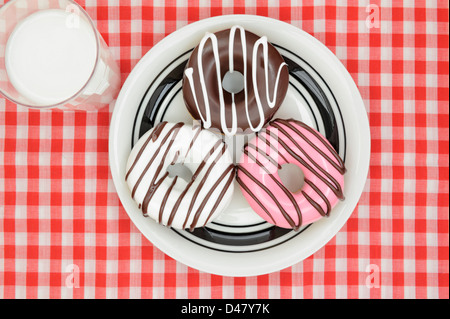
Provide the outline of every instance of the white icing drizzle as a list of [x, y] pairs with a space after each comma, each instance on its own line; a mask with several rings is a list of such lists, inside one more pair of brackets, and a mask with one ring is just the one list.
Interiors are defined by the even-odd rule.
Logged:
[[[142, 136], [133, 148], [127, 162], [125, 179], [130, 190], [132, 198], [135, 200], [145, 217], [150, 217], [160, 224], [178, 229], [194, 228], [203, 226], [211, 221], [227, 207], [231, 200], [234, 189], [234, 167], [230, 152], [220, 136], [206, 130], [181, 123], [161, 122]], [[168, 169], [171, 165], [183, 165], [193, 173], [192, 177], [188, 182], [181, 178], [169, 176]]]
[[[211, 114], [208, 94], [203, 71], [203, 63], [202, 59], [204, 46], [207, 41], [211, 40], [217, 76], [217, 81], [219, 93], [219, 99], [221, 122], [221, 129], [225, 135], [234, 135], [237, 131], [237, 119], [236, 108], [234, 100], [235, 93], [232, 93], [232, 103], [231, 107], [232, 117], [231, 131], [227, 126], [225, 114], [225, 103], [223, 93], [222, 82], [220, 72], [220, 64], [217, 38], [214, 34], [207, 32], [199, 44], [197, 57], [198, 61], [198, 69], [201, 87], [205, 106], [206, 118], [204, 118], [200, 110], [197, 97], [195, 91], [195, 87], [193, 77], [193, 68], [187, 68], [184, 73], [189, 82], [197, 110], [205, 128], [207, 129], [211, 127]], [[265, 121], [263, 108], [257, 87], [256, 67], [252, 67], [252, 80], [256, 102], [260, 119], [258, 126], [254, 128], [249, 115], [247, 79], [248, 74], [247, 69], [247, 50], [245, 32], [243, 27], [237, 25], [230, 28], [229, 43], [229, 72], [234, 72], [234, 42], [236, 31], [239, 28], [243, 53], [244, 79], [245, 109], [248, 122], [252, 131], [257, 132], [263, 127]], [[279, 67], [275, 83], [272, 101], [270, 100], [268, 71], [268, 46], [267, 37], [263, 36], [254, 45], [252, 51], [252, 65], [256, 65], [257, 61], [257, 54], [259, 46], [262, 45], [263, 49], [264, 70], [265, 74], [266, 94], [266, 99], [269, 107], [274, 108], [276, 99], [279, 81], [282, 69], [287, 64], [283, 62]]]
[[[254, 45], [252, 60], [253, 65], [255, 65], [257, 57], [258, 48], [261, 44], [263, 47], [263, 56], [265, 77], [266, 91], [266, 99], [268, 104], [270, 108], [274, 108], [275, 104], [277, 93], [278, 84], [282, 67], [287, 63], [282, 63], [279, 68], [278, 71], [274, 88], [273, 100], [270, 100], [269, 94], [268, 71], [268, 45], [267, 38], [264, 36], [257, 40]], [[257, 103], [260, 116], [260, 123], [255, 131], [259, 131], [264, 124], [264, 122], [262, 106], [258, 90], [254, 89], [255, 97]], [[256, 66], [252, 70], [253, 87], [257, 89]], [[250, 127], [252, 125], [249, 119]]]

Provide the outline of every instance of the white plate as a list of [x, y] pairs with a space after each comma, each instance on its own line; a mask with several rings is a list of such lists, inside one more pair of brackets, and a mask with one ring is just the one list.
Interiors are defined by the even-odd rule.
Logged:
[[[248, 15], [232, 15], [210, 18], [193, 23], [174, 32], [159, 42], [142, 58], [129, 75], [117, 99], [110, 126], [109, 157], [112, 176], [119, 197], [130, 218], [147, 239], [169, 256], [189, 266], [205, 272], [228, 276], [252, 276], [278, 271], [303, 260], [325, 245], [343, 226], [355, 208], [364, 187], [368, 171], [370, 154], [370, 132], [366, 111], [360, 94], [350, 75], [335, 55], [316, 39], [305, 32], [289, 24], [273, 19]], [[248, 30], [261, 36], [266, 35], [271, 43], [275, 45], [288, 63], [290, 71], [290, 84], [287, 96], [275, 117], [301, 120], [317, 129], [328, 138], [344, 160], [346, 167], [344, 194], [346, 198], [333, 209], [329, 218], [325, 218], [296, 232], [275, 227], [265, 222], [251, 210], [236, 184], [233, 201], [228, 210], [203, 229], [198, 229], [194, 232], [173, 230], [157, 224], [153, 220], [144, 217], [131, 196], [125, 180], [125, 170], [127, 159], [133, 145], [144, 132], [162, 120], [193, 122], [183, 103], [181, 87], [182, 70], [193, 48], [199, 43], [205, 32], [214, 32], [228, 28], [238, 23]]]

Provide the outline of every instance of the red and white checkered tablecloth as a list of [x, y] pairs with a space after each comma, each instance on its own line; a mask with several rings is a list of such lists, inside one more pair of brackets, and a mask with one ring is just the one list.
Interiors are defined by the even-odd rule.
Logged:
[[39, 111], [19, 107], [0, 97], [0, 298], [313, 298], [449, 298], [449, 24], [448, 1], [345, 1], [290, 1], [222, 0], [212, 1], [80, 0], [120, 63], [123, 81], [142, 56], [163, 37], [189, 23], [212, 16], [243, 13], [267, 16], [287, 22], [312, 34], [334, 52], [347, 68], [360, 89], [370, 121], [372, 155], [368, 179], [359, 204], [341, 231], [325, 246], [307, 259], [281, 271], [256, 277], [232, 278], [199, 272], [171, 259], [150, 243], [136, 228], [121, 205], [113, 184], [108, 164], [108, 132], [113, 106], [91, 113], [54, 110]]

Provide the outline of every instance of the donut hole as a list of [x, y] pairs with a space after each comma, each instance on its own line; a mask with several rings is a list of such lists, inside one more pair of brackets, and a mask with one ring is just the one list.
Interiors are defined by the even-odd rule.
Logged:
[[169, 172], [169, 177], [175, 178], [175, 176], [177, 176], [187, 182], [191, 181], [193, 174], [190, 169], [181, 163], [171, 164], [167, 169], [168, 174]]
[[236, 94], [240, 92], [244, 89], [244, 82], [245, 80], [243, 74], [238, 71], [228, 71], [223, 78], [222, 82], [222, 86], [224, 90], [232, 94]]
[[294, 193], [298, 193], [302, 188], [304, 184], [304, 174], [302, 169], [298, 166], [294, 164], [290, 163], [282, 164], [281, 167], [278, 171], [279, 178], [283, 184], [290, 192]]

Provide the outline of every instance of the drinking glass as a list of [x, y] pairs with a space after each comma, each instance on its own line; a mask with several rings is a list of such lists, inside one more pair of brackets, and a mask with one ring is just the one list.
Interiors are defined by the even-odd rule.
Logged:
[[109, 104], [117, 97], [121, 83], [119, 68], [104, 40], [91, 19], [81, 6], [71, 0], [11, 0], [0, 8], [0, 93], [16, 104], [34, 108], [52, 108], [86, 110], [97, 110]]

